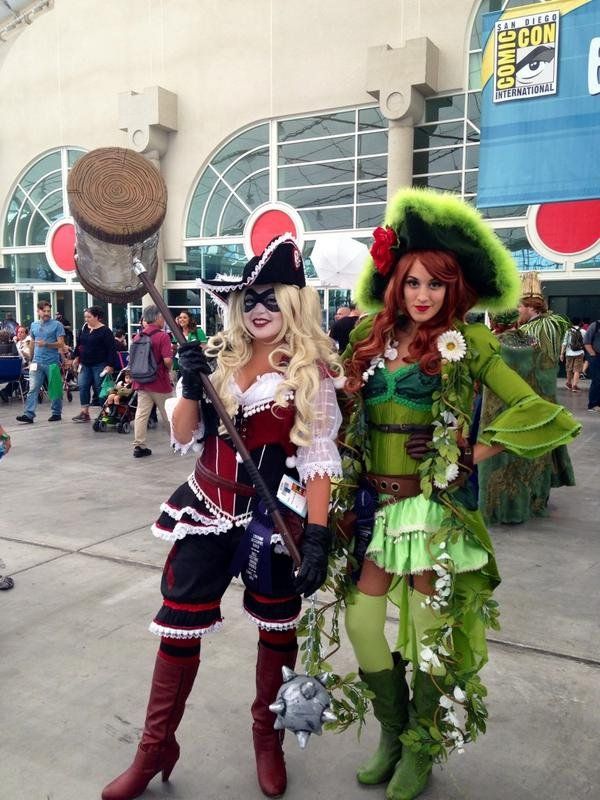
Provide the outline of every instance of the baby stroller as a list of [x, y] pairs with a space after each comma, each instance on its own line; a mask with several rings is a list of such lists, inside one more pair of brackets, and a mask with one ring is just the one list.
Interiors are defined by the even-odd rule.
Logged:
[[118, 433], [129, 434], [131, 427], [131, 422], [135, 416], [136, 404], [136, 394], [130, 386], [123, 386], [126, 382], [126, 376], [130, 378], [128, 369], [124, 368], [118, 373], [114, 388], [107, 394], [112, 395], [118, 394], [118, 399], [109, 405], [106, 398], [92, 426], [95, 432], [104, 432], [111, 428], [116, 429]]

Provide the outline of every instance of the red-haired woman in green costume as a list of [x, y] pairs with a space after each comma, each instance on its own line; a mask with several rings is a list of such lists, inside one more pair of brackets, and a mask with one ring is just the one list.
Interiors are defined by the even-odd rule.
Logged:
[[[372, 312], [355, 328], [345, 355], [346, 391], [352, 400], [346, 428], [346, 444], [361, 455], [361, 469], [346, 477], [359, 483], [356, 508], [364, 535], [370, 496], [372, 533], [355, 587], [347, 599], [346, 626], [363, 678], [374, 695], [373, 710], [382, 727], [379, 748], [356, 775], [362, 784], [388, 783], [387, 800], [412, 800], [425, 789], [434, 762], [463, 747], [486, 727], [485, 689], [478, 674], [487, 659], [485, 628], [497, 626], [497, 606], [491, 595], [499, 582], [493, 548], [467, 479], [473, 465], [505, 449], [532, 459], [576, 437], [581, 427], [566, 410], [542, 399], [500, 359], [498, 341], [483, 324], [465, 324], [464, 317], [473, 306], [497, 311], [516, 305], [521, 284], [512, 257], [475, 211], [455, 196], [407, 188], [390, 201], [383, 228], [375, 230], [375, 241], [355, 294], [360, 310]], [[486, 385], [502, 399], [507, 408], [480, 431], [476, 444], [468, 441], [475, 382]], [[391, 648], [383, 634], [388, 598], [400, 607], [398, 639]], [[412, 697], [406, 678], [406, 667], [412, 666]]]

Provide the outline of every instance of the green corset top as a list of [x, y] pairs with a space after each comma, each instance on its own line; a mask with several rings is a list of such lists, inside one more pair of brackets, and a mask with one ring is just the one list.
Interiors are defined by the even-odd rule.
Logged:
[[[410, 364], [391, 371], [386, 368], [377, 368], [363, 389], [368, 423], [381, 424], [428, 424], [432, 421], [431, 410], [433, 393], [440, 387], [440, 375], [428, 376], [420, 371], [418, 364]], [[413, 474], [417, 472], [418, 464], [406, 454], [404, 446], [407, 438], [406, 434], [384, 433], [369, 425], [369, 455], [367, 469], [377, 474]]]
[[377, 368], [362, 391], [367, 407], [391, 400], [413, 409], [424, 410], [431, 408], [433, 394], [440, 386], [440, 375], [429, 376], [421, 372], [418, 364], [410, 364], [391, 371], [386, 367]]

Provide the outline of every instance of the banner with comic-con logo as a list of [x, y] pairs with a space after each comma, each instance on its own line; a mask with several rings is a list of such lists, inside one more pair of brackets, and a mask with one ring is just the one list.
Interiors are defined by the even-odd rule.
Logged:
[[479, 207], [496, 207], [599, 198], [600, 189], [600, 0], [551, 0], [484, 15], [480, 158], [477, 203]]
[[557, 65], [560, 12], [558, 10], [550, 13], [537, 13], [497, 22], [493, 29], [494, 45], [494, 82], [493, 103], [536, 96], [543, 96], [555, 94], [557, 90]]

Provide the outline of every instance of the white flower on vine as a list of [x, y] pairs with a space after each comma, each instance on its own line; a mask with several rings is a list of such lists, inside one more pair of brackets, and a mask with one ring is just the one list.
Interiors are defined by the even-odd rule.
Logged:
[[451, 698], [444, 694], [440, 697], [439, 701], [439, 705], [446, 709], [450, 709], [453, 708], [453, 702]]
[[420, 657], [421, 661], [429, 664], [434, 667], [440, 667], [441, 663], [437, 655], [433, 649], [429, 647], [424, 647], [420, 653]]
[[465, 701], [466, 699], [466, 694], [458, 685], [454, 687], [453, 693], [454, 697], [457, 701], [461, 703]]
[[390, 361], [395, 361], [398, 357], [398, 350], [397, 348], [398, 344], [397, 340], [388, 342], [384, 351], [384, 358]]
[[454, 712], [453, 708], [448, 710], [444, 718], [447, 722], [457, 728], [460, 726], [460, 721]]
[[452, 463], [447, 466], [446, 473], [445, 477], [448, 484], [449, 483], [456, 479], [459, 475], [459, 468], [457, 464]]
[[434, 478], [434, 486], [439, 489], [443, 489], [447, 488], [448, 484], [448, 482], [444, 480], [439, 480], [438, 478]]
[[467, 349], [466, 342], [462, 334], [456, 330], [449, 330], [439, 336], [437, 340], [437, 347], [443, 359], [452, 362], [458, 362], [466, 355]]
[[441, 413], [441, 417], [443, 421], [447, 426], [452, 428], [456, 428], [458, 421], [457, 417], [449, 410], [445, 410]]

